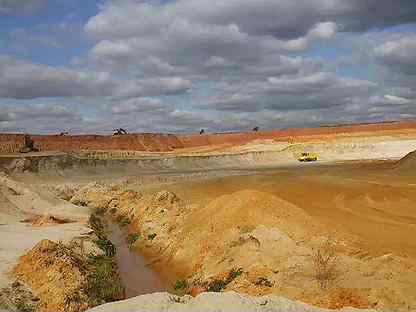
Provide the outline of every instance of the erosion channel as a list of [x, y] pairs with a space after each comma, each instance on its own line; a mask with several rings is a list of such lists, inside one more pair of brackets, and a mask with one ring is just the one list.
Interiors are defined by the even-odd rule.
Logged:
[[131, 251], [126, 240], [126, 236], [122, 229], [120, 229], [118, 225], [114, 223], [109, 223], [108, 227], [110, 240], [116, 248], [116, 259], [120, 276], [125, 287], [126, 293], [126, 297], [129, 298], [145, 294], [157, 292], [163, 292], [168, 290], [168, 283], [164, 281], [158, 273], [153, 270], [147, 263], [144, 257], [138, 252]]

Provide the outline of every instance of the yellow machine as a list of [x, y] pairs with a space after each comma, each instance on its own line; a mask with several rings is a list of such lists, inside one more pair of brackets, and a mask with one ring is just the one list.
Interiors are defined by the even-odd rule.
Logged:
[[298, 161], [303, 162], [313, 162], [318, 160], [318, 155], [313, 153], [306, 152], [302, 152], [298, 157]]

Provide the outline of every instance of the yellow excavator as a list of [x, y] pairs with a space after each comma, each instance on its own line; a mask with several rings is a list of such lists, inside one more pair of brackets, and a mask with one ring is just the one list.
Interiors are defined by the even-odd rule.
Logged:
[[314, 162], [318, 160], [318, 155], [314, 153], [304, 152], [303, 152], [297, 157], [298, 161], [303, 162]]

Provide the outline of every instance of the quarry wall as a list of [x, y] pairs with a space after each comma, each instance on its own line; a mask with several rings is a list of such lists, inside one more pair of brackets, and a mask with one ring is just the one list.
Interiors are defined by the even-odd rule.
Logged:
[[[31, 138], [34, 142], [34, 146], [41, 152], [56, 151], [70, 152], [84, 150], [129, 150], [159, 152], [164, 152], [183, 147], [182, 143], [175, 135], [167, 134], [131, 134], [133, 135], [113, 136], [83, 135], [75, 136], [41, 135], [32, 135]], [[18, 153], [20, 149], [24, 146], [24, 135], [12, 134], [4, 134], [0, 136], [0, 153], [6, 154], [13, 153]]]
[[18, 152], [24, 145], [24, 136], [19, 134], [0, 134], [0, 154], [6, 154]]
[[364, 124], [326, 127], [312, 128], [298, 128], [266, 131], [239, 133], [195, 135], [182, 135], [178, 137], [185, 147], [195, 147], [224, 144], [244, 144], [253, 140], [270, 139], [277, 141], [283, 141], [291, 143], [302, 142], [306, 142], [310, 140], [338, 138], [344, 136], [348, 137], [358, 135], [366, 136], [389, 135], [405, 135], [411, 132], [416, 133], [416, 122], [385, 122], [387, 123]]
[[[390, 135], [394, 136], [399, 135], [416, 134], [416, 122], [393, 122], [385, 123], [339, 126], [331, 127], [289, 129], [240, 133], [224, 133], [199, 135], [195, 134], [185, 135], [163, 134], [133, 134], [118, 136], [80, 135], [70, 136], [48, 135], [30, 135], [36, 148], [41, 152], [56, 151], [71, 152], [85, 150], [104, 150], [109, 151], [113, 150], [130, 151], [165, 152], [183, 148], [188, 148], [224, 144], [244, 144], [254, 140], [269, 139], [293, 143], [319, 139], [328, 139], [346, 136], [364, 135], [362, 136]], [[0, 134], [0, 154], [18, 153], [24, 145], [24, 134]]]

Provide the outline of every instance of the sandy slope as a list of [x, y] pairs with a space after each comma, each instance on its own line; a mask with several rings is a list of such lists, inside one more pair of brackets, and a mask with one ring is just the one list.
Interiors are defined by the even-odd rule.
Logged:
[[[41, 240], [46, 239], [67, 241], [78, 235], [89, 231], [81, 221], [88, 217], [88, 211], [80, 208], [58, 199], [47, 192], [20, 182], [18, 182], [7, 176], [3, 175], [0, 178], [0, 280], [0, 288], [6, 286], [10, 281], [8, 274], [13, 265], [17, 263], [18, 258]], [[22, 222], [23, 220], [32, 218], [39, 215], [50, 215], [67, 220], [71, 223], [59, 224], [49, 227], [35, 227], [29, 222]]]
[[[152, 193], [161, 187], [147, 188], [143, 197], [131, 191], [123, 192], [124, 187], [132, 189], [133, 185], [109, 189], [104, 186], [92, 186], [75, 196], [76, 201], [82, 200], [92, 205], [101, 207], [113, 197], [120, 198], [112, 217], [121, 216], [131, 218], [130, 233], [139, 233], [143, 239], [136, 244], [137, 250], [145, 254], [154, 268], [171, 280], [185, 278], [194, 287], [208, 287], [210, 281], [225, 278], [233, 268], [242, 268], [243, 273], [225, 288], [254, 296], [273, 294], [283, 295], [288, 298], [319, 305], [337, 307], [350, 304], [360, 307], [375, 307], [382, 310], [416, 310], [416, 298], [414, 292], [416, 273], [415, 261], [416, 257], [416, 222], [413, 202], [416, 198], [416, 190], [408, 184], [408, 177], [402, 177], [393, 164], [363, 164], [326, 167], [312, 167], [308, 169], [288, 169], [271, 173], [201, 180], [162, 186], [175, 193], [162, 192]], [[313, 253], [329, 238], [333, 242], [339, 262], [337, 266], [337, 277], [328, 289], [322, 290], [314, 277]], [[271, 286], [262, 285], [258, 280], [265, 279]], [[150, 240], [146, 238], [154, 233], [156, 238]]]
[[[267, 296], [255, 298], [232, 292], [222, 294], [212, 293], [204, 293], [195, 298], [187, 296], [180, 299], [166, 293], [160, 293], [152, 295], [147, 295], [134, 298], [120, 302], [101, 306], [88, 311], [94, 312], [143, 311], [153, 312], [166, 311], [178, 312], [181, 311], [198, 311], [211, 312], [234, 311], [242, 311], [253, 312], [257, 311], [282, 312], [292, 311], [307, 312], [323, 312], [332, 310], [321, 309], [283, 298], [274, 296]], [[354, 309], [344, 309], [341, 311], [348, 312], [357, 311]]]

